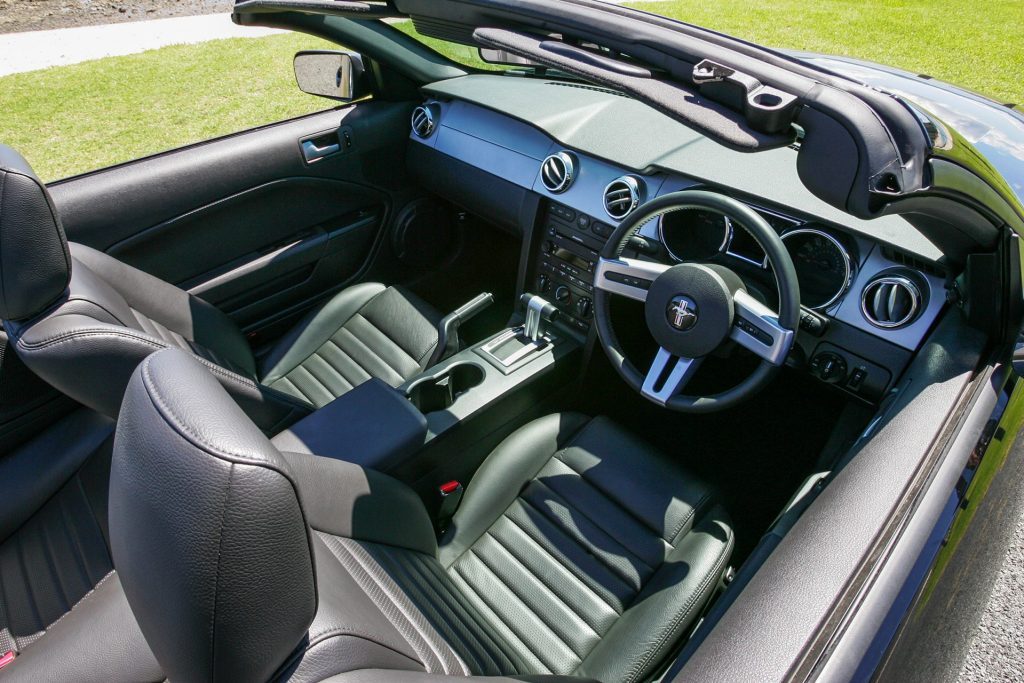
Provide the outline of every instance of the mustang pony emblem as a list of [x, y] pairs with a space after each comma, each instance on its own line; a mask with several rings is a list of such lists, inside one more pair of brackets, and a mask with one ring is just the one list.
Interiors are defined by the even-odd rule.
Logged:
[[677, 295], [671, 300], [667, 309], [667, 321], [675, 330], [684, 331], [691, 329], [696, 323], [698, 319], [698, 310], [695, 302], [691, 299], [682, 295]]

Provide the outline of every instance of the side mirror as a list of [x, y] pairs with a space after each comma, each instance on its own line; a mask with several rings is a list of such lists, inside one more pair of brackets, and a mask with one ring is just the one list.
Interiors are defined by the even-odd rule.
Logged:
[[299, 89], [308, 94], [348, 102], [358, 99], [368, 94], [363, 77], [365, 71], [362, 58], [360, 54], [337, 51], [302, 51], [295, 54], [293, 65], [296, 81]]

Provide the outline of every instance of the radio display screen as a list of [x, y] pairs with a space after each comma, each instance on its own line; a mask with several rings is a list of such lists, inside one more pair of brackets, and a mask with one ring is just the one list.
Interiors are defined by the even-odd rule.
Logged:
[[568, 250], [557, 246], [552, 255], [559, 259], [567, 262], [577, 268], [585, 272], [589, 271], [591, 266], [590, 262]]

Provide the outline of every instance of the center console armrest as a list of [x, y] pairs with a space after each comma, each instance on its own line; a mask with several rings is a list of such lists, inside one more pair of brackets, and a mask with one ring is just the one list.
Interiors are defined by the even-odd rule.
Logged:
[[426, 440], [427, 420], [409, 401], [405, 395], [376, 378], [367, 381], [304, 418], [271, 439], [274, 446], [282, 451], [311, 454], [343, 460], [380, 471], [386, 471], [400, 464], [419, 450]]

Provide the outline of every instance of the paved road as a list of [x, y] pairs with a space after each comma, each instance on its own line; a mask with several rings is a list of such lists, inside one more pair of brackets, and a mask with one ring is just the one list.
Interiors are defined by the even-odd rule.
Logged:
[[86, 61], [111, 56], [132, 54], [174, 44], [191, 44], [222, 38], [262, 36], [280, 32], [272, 29], [238, 26], [231, 21], [230, 14], [211, 14], [207, 15], [151, 20], [103, 25], [14, 33], [0, 35], [0, 76]]
[[1012, 543], [1007, 552], [960, 675], [960, 680], [969, 683], [978, 683], [994, 681], [1018, 682], [1024, 680], [1024, 516], [1018, 522]]

